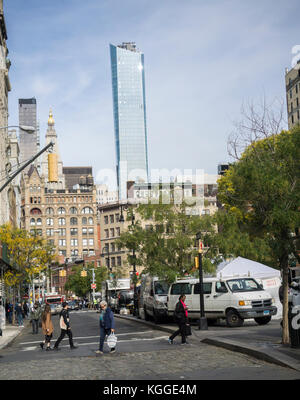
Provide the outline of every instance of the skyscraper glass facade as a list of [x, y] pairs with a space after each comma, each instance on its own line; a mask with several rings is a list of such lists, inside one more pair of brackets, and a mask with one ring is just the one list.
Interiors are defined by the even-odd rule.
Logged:
[[117, 169], [117, 181], [120, 200], [127, 198], [127, 181], [148, 181], [147, 129], [146, 122], [145, 87], [144, 62], [144, 54], [137, 50], [134, 43], [124, 43], [118, 46], [110, 45], [112, 80], [113, 102], [114, 120]]

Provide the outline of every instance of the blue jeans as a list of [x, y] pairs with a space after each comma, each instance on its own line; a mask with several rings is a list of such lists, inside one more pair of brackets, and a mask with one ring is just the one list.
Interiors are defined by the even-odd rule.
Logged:
[[18, 325], [20, 326], [23, 325], [23, 318], [22, 314], [17, 314]]
[[111, 333], [111, 329], [107, 329], [103, 327], [100, 324], [100, 337], [99, 350], [102, 351], [103, 351], [104, 344], [105, 338], [105, 337]]
[[33, 333], [35, 334], [39, 334], [38, 333], [39, 320], [34, 320], [33, 318], [32, 323]]

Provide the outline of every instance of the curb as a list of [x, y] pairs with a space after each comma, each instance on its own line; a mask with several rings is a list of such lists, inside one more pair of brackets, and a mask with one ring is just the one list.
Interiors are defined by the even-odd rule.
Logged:
[[289, 357], [281, 354], [276, 354], [276, 356], [270, 355], [267, 351], [259, 350], [253, 346], [247, 345], [247, 346], [240, 342], [236, 341], [232, 341], [227, 339], [220, 338], [216, 339], [206, 338], [200, 341], [206, 344], [224, 348], [228, 350], [237, 352], [245, 354], [253, 357], [257, 359], [261, 360], [284, 367], [287, 367], [294, 370], [300, 371], [300, 367], [299, 363], [295, 363], [295, 361]]
[[133, 317], [129, 317], [125, 315], [114, 314], [114, 317], [131, 321], [146, 325], [156, 330], [159, 330], [164, 331], [168, 333], [172, 333], [177, 329], [174, 329], [155, 324], [152, 323], [141, 319], [133, 319]]

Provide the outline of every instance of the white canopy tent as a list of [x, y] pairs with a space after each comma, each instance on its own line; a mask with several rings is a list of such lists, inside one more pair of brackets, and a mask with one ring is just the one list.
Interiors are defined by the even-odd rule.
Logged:
[[247, 259], [240, 257], [238, 257], [228, 262], [223, 262], [218, 266], [217, 271], [217, 278], [242, 277], [251, 277], [257, 280], [261, 284], [262, 284], [265, 290], [269, 292], [271, 296], [275, 299], [275, 305], [277, 308], [277, 315], [272, 318], [277, 319], [282, 318], [282, 306], [279, 299], [279, 288], [281, 285], [281, 276], [280, 271], [257, 262]]

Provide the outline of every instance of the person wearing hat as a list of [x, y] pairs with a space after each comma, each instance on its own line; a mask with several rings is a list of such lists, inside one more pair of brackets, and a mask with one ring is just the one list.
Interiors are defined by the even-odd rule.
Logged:
[[63, 309], [60, 313], [60, 323], [61, 333], [55, 344], [53, 348], [55, 350], [60, 350], [58, 346], [65, 336], [67, 334], [69, 338], [69, 342], [71, 350], [72, 349], [76, 349], [77, 347], [78, 346], [74, 346], [73, 339], [72, 331], [71, 331], [69, 314], [68, 309], [68, 303], [63, 301], [62, 305]]

